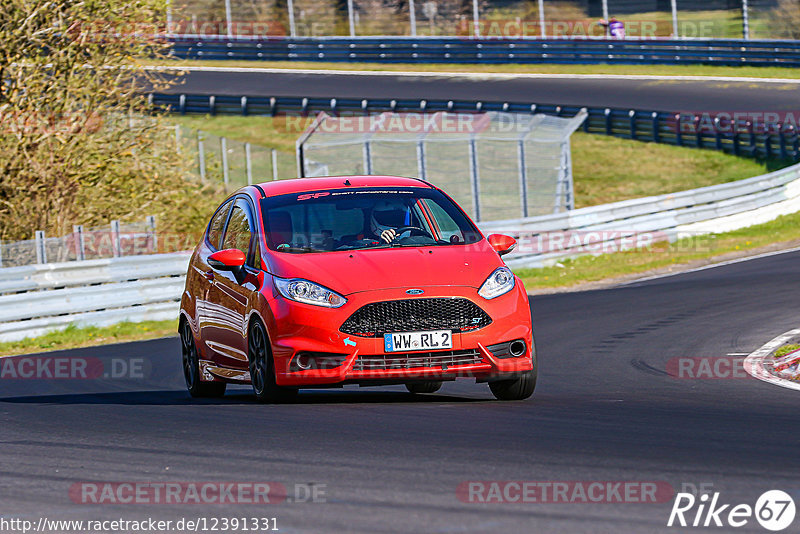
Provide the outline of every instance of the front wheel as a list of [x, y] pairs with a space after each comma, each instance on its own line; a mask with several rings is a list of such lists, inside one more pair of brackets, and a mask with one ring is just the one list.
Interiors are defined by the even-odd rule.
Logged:
[[260, 322], [255, 322], [250, 330], [248, 348], [249, 369], [252, 386], [257, 400], [264, 403], [279, 402], [289, 400], [297, 394], [297, 389], [277, 386], [275, 377], [274, 364], [268, 344], [266, 331]]
[[188, 391], [193, 398], [221, 397], [225, 394], [226, 388], [226, 383], [214, 381], [202, 381], [200, 377], [199, 362], [199, 358], [198, 353], [191, 328], [188, 321], [183, 320], [181, 324], [180, 333], [182, 349], [182, 361], [185, 380]]
[[522, 400], [529, 398], [533, 393], [535, 389], [537, 377], [536, 369], [526, 372], [513, 379], [501, 380], [489, 382], [489, 386], [496, 399], [505, 401]]

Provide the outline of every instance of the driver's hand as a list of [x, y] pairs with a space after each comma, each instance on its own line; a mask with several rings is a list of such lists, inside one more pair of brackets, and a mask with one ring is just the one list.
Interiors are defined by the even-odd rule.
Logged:
[[387, 243], [391, 243], [396, 237], [398, 233], [393, 229], [388, 229], [384, 230], [379, 237]]

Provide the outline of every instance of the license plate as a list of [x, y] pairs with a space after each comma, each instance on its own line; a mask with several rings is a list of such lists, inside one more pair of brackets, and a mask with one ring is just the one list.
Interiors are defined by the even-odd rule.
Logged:
[[389, 333], [384, 334], [385, 352], [410, 351], [426, 351], [452, 348], [452, 333], [448, 330], [439, 330], [435, 331]]

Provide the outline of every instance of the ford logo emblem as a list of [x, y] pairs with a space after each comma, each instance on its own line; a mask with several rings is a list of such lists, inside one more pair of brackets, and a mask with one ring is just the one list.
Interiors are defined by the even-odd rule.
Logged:
[[408, 289], [407, 291], [406, 289], [406, 294], [412, 295], [416, 295], [423, 294], [424, 292], [424, 290], [420, 289]]

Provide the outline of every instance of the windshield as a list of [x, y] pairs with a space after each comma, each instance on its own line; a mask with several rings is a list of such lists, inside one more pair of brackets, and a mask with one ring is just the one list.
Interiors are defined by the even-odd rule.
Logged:
[[261, 200], [264, 228], [270, 250], [291, 253], [339, 251], [397, 247], [460, 245], [475, 243], [481, 239], [480, 233], [458, 207], [447, 197], [436, 189], [412, 188], [361, 188], [326, 190], [309, 193], [298, 193], [268, 198]]

